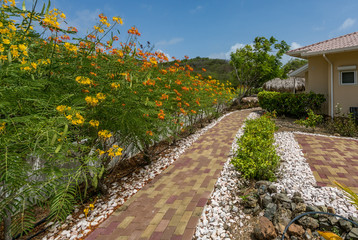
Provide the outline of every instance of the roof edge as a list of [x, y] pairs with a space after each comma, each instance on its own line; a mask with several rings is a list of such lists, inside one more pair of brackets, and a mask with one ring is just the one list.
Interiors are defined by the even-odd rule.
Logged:
[[329, 50], [324, 51], [310, 52], [302, 52], [300, 53], [301, 57], [315, 56], [318, 55], [334, 53], [346, 52], [351, 51], [358, 50], [358, 46], [351, 46], [353, 47], [340, 48]]
[[289, 77], [299, 77], [303, 76], [300, 74], [307, 72], [308, 70], [308, 63], [306, 64], [298, 69], [297, 69], [294, 71], [288, 74]]

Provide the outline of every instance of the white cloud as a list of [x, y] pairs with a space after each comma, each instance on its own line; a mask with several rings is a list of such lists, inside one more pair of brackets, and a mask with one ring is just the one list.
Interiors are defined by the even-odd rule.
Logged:
[[[209, 58], [216, 59], [214, 58], [225, 59], [229, 60], [230, 59], [230, 55], [231, 53], [236, 51], [238, 49], [242, 48], [247, 44], [237, 43], [232, 46], [231, 46], [229, 51], [225, 52], [218, 53], [214, 53], [210, 55], [209, 54]], [[252, 45], [251, 43], [250, 45]]]
[[202, 9], [203, 7], [199, 5], [200, 6], [198, 6], [195, 8], [190, 10], [190, 13], [193, 14], [194, 14]]
[[351, 27], [355, 24], [356, 20], [351, 18], [347, 18], [339, 28], [339, 30], [343, 30], [347, 29]]
[[100, 9], [96, 9], [92, 11], [88, 9], [82, 9], [84, 10], [76, 11], [75, 14], [75, 18], [72, 20], [67, 20], [65, 21], [69, 24], [66, 26], [72, 26], [77, 28], [79, 32], [84, 33], [89, 33], [92, 29], [93, 31], [93, 27], [99, 20], [98, 16], [101, 12], [102, 11]]
[[[210, 54], [208, 57], [212, 59], [223, 59], [230, 60], [230, 54], [238, 49], [245, 47], [247, 44], [237, 43], [232, 46], [231, 46], [229, 51], [225, 52], [217, 53]], [[284, 65], [285, 64], [290, 60], [293, 59], [292, 57], [285, 54], [282, 57], [281, 61]], [[294, 41], [291, 45], [291, 49], [302, 47], [301, 45], [295, 42]], [[249, 44], [249, 45], [253, 46], [253, 44]]]
[[291, 45], [290, 50], [294, 50], [295, 49], [300, 48], [303, 46], [301, 45], [300, 44], [296, 42], [292, 42]]
[[173, 38], [169, 40], [170, 41], [164, 40], [160, 41], [155, 44], [158, 46], [163, 45], [161, 46], [168, 45], [173, 45], [181, 42], [185, 39], [181, 38]]
[[157, 51], [164, 54], [169, 60], [169, 62], [171, 58], [169, 54], [167, 53], [166, 53], [160, 49], [157, 50]]

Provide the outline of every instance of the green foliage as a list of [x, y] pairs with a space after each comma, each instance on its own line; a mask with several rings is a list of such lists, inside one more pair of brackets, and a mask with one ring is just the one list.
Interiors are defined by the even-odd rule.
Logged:
[[290, 71], [294, 71], [305, 65], [309, 61], [302, 59], [301, 59], [296, 58], [292, 59], [283, 66], [283, 78], [287, 78]]
[[284, 114], [293, 116], [298, 117], [304, 116], [307, 110], [311, 109], [315, 111], [320, 111], [321, 105], [325, 102], [325, 98], [323, 94], [316, 94], [312, 92], [308, 93], [300, 93], [296, 94], [290, 93], [284, 93], [264, 91], [258, 94], [259, 103], [262, 108], [270, 112], [276, 110], [277, 114], [280, 115]]
[[239, 148], [236, 154], [236, 157], [233, 158], [232, 163], [238, 171], [240, 171], [243, 177], [249, 179], [264, 180], [268, 180], [272, 181], [275, 180], [275, 171], [279, 164], [279, 157], [277, 156], [274, 144], [274, 133], [276, 130], [275, 122], [269, 117], [263, 116], [253, 120], [247, 120], [245, 123], [244, 134], [238, 141]]
[[[267, 39], [264, 37], [256, 37], [252, 45], [247, 45], [242, 48], [238, 49], [233, 53], [231, 53], [231, 60], [230, 62], [234, 68], [234, 73], [239, 84], [245, 88], [244, 95], [252, 88], [259, 88], [266, 82], [277, 77], [281, 77], [283, 72], [281, 67], [282, 63], [280, 61], [283, 55], [289, 48], [289, 47], [285, 41], [278, 43], [274, 37]], [[273, 51], [277, 53], [272, 54]]]
[[333, 133], [337, 133], [342, 136], [353, 137], [357, 137], [358, 135], [358, 127], [353, 116], [350, 114], [341, 114], [343, 115], [336, 116], [332, 119], [328, 119], [325, 124], [330, 133], [335, 134]]
[[343, 190], [346, 197], [352, 205], [356, 207], [357, 211], [358, 209], [358, 195], [355, 193], [348, 187], [343, 184], [337, 183], [339, 182], [334, 181], [335, 184], [342, 190]]
[[300, 125], [305, 126], [307, 128], [311, 127], [314, 133], [315, 127], [316, 129], [317, 124], [321, 123], [323, 120], [323, 116], [314, 113], [313, 110], [309, 109], [307, 112], [308, 115], [305, 119], [301, 119], [294, 122]]
[[[109, 33], [122, 22], [118, 17], [108, 18], [101, 14], [99, 21], [92, 32], [86, 36], [75, 35], [76, 31], [72, 26], [67, 31], [58, 27], [65, 25], [65, 16], [60, 10], [55, 9], [40, 13], [20, 9], [16, 7], [15, 1], [5, 1], [8, 5], [0, 9], [0, 29], [2, 34], [0, 40], [0, 215], [0, 219], [4, 219], [11, 215], [13, 222], [11, 232], [12, 236], [27, 230], [33, 221], [33, 206], [45, 202], [49, 204], [51, 221], [63, 220], [71, 212], [76, 201], [86, 195], [87, 187], [97, 191], [106, 189], [103, 183], [106, 170], [110, 168], [110, 163], [121, 160], [122, 148], [129, 146], [133, 149], [144, 152], [150, 160], [150, 147], [157, 142], [170, 136], [177, 137], [184, 129], [184, 124], [191, 125], [206, 117], [216, 116], [218, 112], [234, 95], [228, 84], [223, 84], [216, 80], [192, 75], [192, 68], [188, 66], [179, 67], [175, 65], [166, 67], [158, 63], [168, 60], [163, 53], [151, 52], [138, 41], [139, 33], [135, 26], [128, 30], [130, 38], [119, 44], [119, 37]], [[44, 36], [39, 34], [31, 28], [38, 25], [43, 27]], [[108, 42], [103, 39], [111, 36]]]

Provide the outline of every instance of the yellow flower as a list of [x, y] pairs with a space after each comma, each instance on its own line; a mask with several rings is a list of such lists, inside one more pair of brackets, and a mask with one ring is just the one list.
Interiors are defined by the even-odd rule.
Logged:
[[111, 88], [112, 88], [116, 89], [120, 87], [120, 84], [118, 83], [113, 82], [112, 84], [111, 82]]
[[72, 118], [72, 115], [68, 115], [65, 117], [69, 120], [73, 119]]
[[3, 39], [3, 43], [6, 44], [10, 44], [10, 40], [8, 39]]
[[0, 123], [0, 134], [3, 134], [5, 131], [5, 127], [6, 123], [5, 122], [1, 122], [3, 123]]
[[82, 116], [78, 113], [77, 112], [75, 116], [76, 118], [71, 121], [73, 123], [71, 124], [78, 125], [82, 125], [84, 123], [84, 119], [83, 116]]
[[94, 208], [94, 204], [90, 204], [89, 207], [92, 211]]
[[84, 85], [91, 85], [92, 83], [92, 81], [87, 77], [78, 76], [77, 78], [76, 76], [76, 80], [75, 78], [76, 82], [77, 82]]
[[60, 16], [61, 18], [66, 19], [66, 16], [63, 12]]
[[99, 93], [95, 96], [100, 100], [104, 100], [106, 98], [105, 94], [101, 93]]
[[35, 63], [31, 63], [31, 66], [34, 68], [32, 69], [37, 69], [37, 64]]
[[0, 44], [0, 52], [4, 52], [5, 50], [4, 46], [2, 45], [4, 44]]
[[122, 155], [122, 150], [124, 149], [120, 148], [117, 148], [116, 152], [115, 153], [116, 156], [118, 156]]
[[85, 100], [87, 103], [88, 104], [92, 106], [96, 106], [98, 103], [98, 99], [94, 97], [88, 96], [85, 98]]
[[63, 112], [67, 109], [67, 106], [63, 105], [60, 105], [56, 107], [56, 110], [62, 113]]
[[89, 122], [92, 127], [98, 127], [99, 125], [99, 121], [95, 120], [90, 120]]
[[89, 208], [85, 208], [83, 211], [85, 215], [86, 219], [89, 212]]
[[121, 18], [119, 17], [113, 17], [112, 19], [113, 21], [118, 23], [122, 25], [123, 25], [123, 22]]
[[101, 138], [105, 139], [108, 138], [109, 138], [113, 135], [107, 130], [102, 130], [98, 132], [98, 136]]
[[105, 151], [98, 149], [97, 150], [100, 156], [101, 155], [102, 155], [106, 153]]
[[7, 60], [7, 56], [3, 55], [0, 55], [0, 60], [5, 60], [3, 61]]

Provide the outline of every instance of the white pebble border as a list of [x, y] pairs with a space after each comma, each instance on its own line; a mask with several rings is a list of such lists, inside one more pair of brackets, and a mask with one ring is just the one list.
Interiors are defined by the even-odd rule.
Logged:
[[[240, 178], [240, 174], [231, 163], [232, 157], [230, 157], [229, 157], [224, 166], [220, 176], [215, 184], [215, 188], [211, 194], [209, 203], [205, 207], [198, 223], [194, 237], [198, 239], [205, 240], [214, 239], [212, 240], [221, 239], [227, 240], [232, 238], [228, 229], [232, 226], [238, 225], [240, 227], [247, 227], [246, 222], [250, 219], [250, 215], [244, 214], [241, 209], [237, 207], [242, 199], [236, 194], [236, 190], [242, 184], [244, 180]], [[232, 147], [230, 151], [230, 156], [231, 156], [238, 150], [237, 140], [243, 135], [243, 129], [245, 124], [243, 124], [237, 133], [232, 144]], [[253, 112], [248, 115], [247, 119], [251, 119], [259, 117], [259, 114]]]
[[[83, 213], [76, 220], [70, 214], [64, 223], [60, 224], [59, 223], [53, 224], [51, 221], [47, 226], [53, 225], [49, 228], [49, 233], [42, 240], [58, 240], [66, 239], [73, 240], [80, 239], [89, 234], [91, 231], [90, 227], [98, 225], [110, 216], [117, 207], [124, 204], [126, 198], [127, 200], [143, 187], [152, 179], [179, 158], [200, 136], [213, 127], [225, 117], [233, 113], [232, 111], [215, 120], [210, 124], [204, 128], [197, 131], [196, 133], [178, 141], [175, 148], [170, 150], [170, 152], [166, 153], [155, 162], [148, 165], [137, 174], [132, 174], [131, 176], [122, 178], [120, 184], [114, 182], [109, 190], [110, 196], [108, 200], [98, 199], [93, 210], [89, 212], [87, 219]], [[75, 213], [79, 212], [79, 208], [75, 208]]]
[[[348, 202], [341, 190], [330, 187], [316, 187], [316, 181], [297, 141], [296, 141], [292, 132], [280, 132], [275, 134], [275, 142], [277, 153], [281, 159], [281, 164], [277, 173], [278, 177], [277, 182], [273, 184], [276, 185], [279, 192], [285, 191], [291, 198], [294, 192], [300, 192], [306, 204], [318, 206], [324, 205], [333, 207], [338, 215], [358, 217], [358, 210]], [[242, 199], [235, 194], [238, 187], [242, 184], [244, 180], [240, 178], [240, 174], [236, 171], [231, 163], [231, 156], [225, 164], [218, 180], [207, 204], [204, 209], [196, 229], [194, 237], [196, 239], [208, 240], [221, 239], [228, 240], [232, 238], [231, 232], [227, 229], [238, 227], [240, 230], [234, 234], [242, 234], [249, 227], [248, 222], [250, 215], [244, 214], [238, 205]], [[239, 130], [232, 144], [231, 155], [237, 151], [237, 140], [242, 136], [243, 132], [244, 124]], [[257, 118], [260, 115], [256, 113], [251, 113], [247, 119]]]
[[[316, 181], [310, 168], [298, 143], [294, 137], [294, 133], [290, 132], [280, 132], [275, 134], [277, 148], [277, 152], [281, 159], [281, 164], [279, 170], [279, 178], [276, 185], [279, 191], [286, 191], [289, 196], [292, 196], [295, 191], [297, 191], [301, 193], [305, 203], [312, 205], [320, 206], [324, 205], [333, 207], [338, 215], [358, 217], [358, 210], [348, 202], [342, 191], [334, 187], [317, 187]], [[300, 134], [304, 134], [306, 133], [296, 132]], [[318, 135], [326, 137], [325, 135]]]

